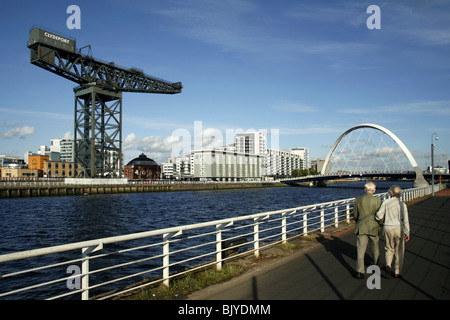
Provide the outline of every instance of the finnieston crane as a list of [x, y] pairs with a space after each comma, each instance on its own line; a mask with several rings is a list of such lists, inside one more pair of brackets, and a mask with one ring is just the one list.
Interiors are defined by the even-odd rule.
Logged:
[[122, 176], [121, 171], [123, 167], [122, 144], [122, 92], [131, 92], [169, 94], [182, 93], [182, 82], [173, 83], [144, 74], [143, 71], [135, 68], [127, 69], [117, 66], [113, 62], [108, 63], [94, 59], [91, 55], [81, 54], [82, 48], [76, 51], [76, 40], [34, 27], [36, 28], [31, 29], [27, 46], [30, 50], [30, 62], [44, 69], [78, 84], [74, 89], [75, 99], [74, 136], [75, 173], [78, 162], [83, 170], [82, 175], [87, 177]]

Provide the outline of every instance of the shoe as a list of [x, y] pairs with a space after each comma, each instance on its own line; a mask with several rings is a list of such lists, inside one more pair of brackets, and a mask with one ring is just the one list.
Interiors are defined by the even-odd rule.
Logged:
[[396, 274], [395, 273], [394, 278], [400, 279], [404, 278], [399, 274]]
[[356, 275], [356, 278], [359, 279], [364, 279], [365, 278], [365, 274], [363, 273], [358, 272]]

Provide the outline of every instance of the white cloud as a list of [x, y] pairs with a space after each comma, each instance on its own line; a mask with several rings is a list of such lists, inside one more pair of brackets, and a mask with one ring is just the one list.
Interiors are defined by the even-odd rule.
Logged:
[[346, 114], [356, 114], [360, 115], [365, 114], [372, 114], [373, 112], [374, 111], [366, 108], [351, 108], [349, 109], [344, 109], [338, 110], [338, 112]]
[[316, 107], [308, 105], [286, 101], [281, 101], [273, 105], [274, 110], [289, 112], [298, 113], [312, 113], [320, 111], [316, 108]]
[[131, 152], [138, 150], [139, 152], [143, 152], [150, 157], [161, 161], [165, 161], [170, 157], [182, 156], [187, 154], [194, 148], [201, 148], [205, 149], [223, 146], [225, 134], [218, 129], [211, 128], [202, 129], [198, 137], [194, 136], [186, 129], [178, 129], [173, 131], [172, 135], [165, 138], [158, 136], [137, 137], [135, 133], [131, 133], [125, 138], [123, 150]]
[[425, 1], [421, 4], [414, 3], [413, 1], [405, 1], [401, 2], [395, 2], [386, 7], [386, 12], [390, 13], [392, 16], [388, 21], [392, 31], [399, 34], [404, 38], [405, 37], [417, 45], [430, 46], [445, 46], [450, 44], [450, 29], [448, 23], [450, 16], [447, 6], [448, 1]]
[[24, 138], [25, 136], [30, 135], [34, 135], [35, 131], [35, 128], [30, 126], [26, 126], [25, 124], [25, 126], [13, 128], [7, 131], [6, 133], [0, 134], [0, 136], [6, 138], [10, 139], [14, 137]]
[[439, 100], [437, 101], [424, 101], [393, 105], [384, 107], [381, 108], [387, 111], [405, 114], [409, 113], [413, 113], [417, 114], [422, 113], [427, 113], [435, 115], [450, 115], [450, 100]]
[[53, 120], [63, 121], [67, 121], [69, 120], [73, 121], [73, 115], [66, 114], [53, 112], [33, 111], [23, 110], [19, 107], [15, 109], [1, 108], [0, 107], [0, 111], [3, 112], [10, 114], [22, 116], [25, 116], [33, 118], [43, 118]]
[[318, 134], [340, 133], [346, 131], [341, 128], [319, 127], [321, 126], [310, 126], [312, 127], [299, 129], [293, 128], [280, 128], [280, 134], [285, 135], [297, 135]]
[[350, 114], [373, 114], [375, 111], [383, 113], [396, 114], [408, 115], [409, 114], [419, 114], [426, 113], [434, 115], [450, 115], [450, 100], [439, 100], [435, 101], [422, 101], [389, 105], [371, 108], [354, 108], [344, 109], [338, 110], [339, 113]]
[[63, 137], [63, 139], [69, 140], [73, 140], [74, 138], [73, 132], [72, 132], [69, 131], [65, 133]]
[[139, 150], [143, 152], [154, 153], [169, 153], [176, 145], [179, 141], [178, 137], [170, 136], [166, 138], [163, 138], [159, 136], [149, 136], [141, 138], [137, 137], [133, 132], [126, 137], [124, 141], [124, 150]]
[[308, 21], [321, 24], [328, 23], [343, 24], [355, 27], [360, 26], [365, 24], [367, 18], [366, 11], [367, 6], [354, 1], [348, 2], [340, 2], [338, 6], [324, 5], [319, 7], [316, 3], [312, 4], [306, 4], [299, 2], [294, 6], [290, 8], [286, 15], [293, 18], [299, 19], [303, 21]]
[[125, 155], [124, 164], [128, 163], [131, 159], [136, 157], [140, 154], [143, 153], [148, 157], [154, 160], [158, 163], [165, 162], [171, 157], [171, 152], [179, 142], [178, 137], [174, 137], [172, 136], [165, 138], [158, 136], [149, 136], [141, 138], [136, 136], [134, 133], [130, 133], [125, 139], [123, 143], [123, 148]]
[[173, 20], [171, 27], [173, 31], [185, 37], [217, 46], [227, 52], [235, 52], [251, 54], [253, 58], [274, 59], [284, 60], [288, 58], [297, 59], [299, 54], [317, 55], [317, 54], [334, 57], [338, 54], [361, 54], [370, 50], [373, 46], [363, 41], [343, 41], [315, 38], [309, 38], [304, 35], [300, 36], [286, 33], [285, 28], [300, 29], [306, 25], [310, 25], [311, 21], [331, 23], [328, 18], [332, 17], [333, 21], [337, 20], [346, 25], [350, 22], [352, 26], [364, 24], [365, 10], [353, 5], [331, 7], [327, 6], [301, 6], [279, 7], [278, 10], [266, 11], [257, 2], [251, 3], [247, 1], [236, 0], [231, 3], [220, 1], [180, 2], [172, 7], [155, 11], [160, 15]]

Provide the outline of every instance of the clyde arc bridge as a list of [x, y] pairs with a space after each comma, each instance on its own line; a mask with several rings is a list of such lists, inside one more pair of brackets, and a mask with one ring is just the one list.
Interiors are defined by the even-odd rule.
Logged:
[[[367, 123], [355, 126], [344, 132], [334, 143], [328, 153], [319, 175], [312, 175], [290, 179], [284, 179], [280, 181], [287, 184], [294, 184], [300, 182], [334, 180], [338, 179], [372, 177], [398, 179], [405, 178], [414, 179], [414, 187], [423, 187], [429, 185], [423, 173], [411, 153], [400, 139], [393, 133], [389, 130], [379, 125]], [[450, 175], [443, 175], [447, 180]]]

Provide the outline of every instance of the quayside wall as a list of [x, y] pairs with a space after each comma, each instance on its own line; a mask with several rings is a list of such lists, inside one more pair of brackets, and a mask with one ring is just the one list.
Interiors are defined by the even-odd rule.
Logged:
[[281, 186], [285, 186], [284, 184], [273, 182], [246, 182], [244, 183], [204, 183], [182, 184], [133, 184], [99, 185], [69, 185], [65, 184], [48, 186], [4, 186], [0, 187], [0, 198], [38, 197], [43, 196], [58, 196], [81, 195], [108, 194], [133, 193], [158, 192], [183, 191], [208, 190], [215, 190], [253, 188], [257, 188]]

